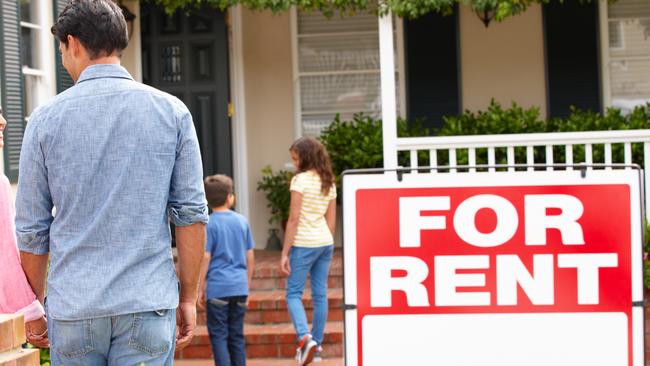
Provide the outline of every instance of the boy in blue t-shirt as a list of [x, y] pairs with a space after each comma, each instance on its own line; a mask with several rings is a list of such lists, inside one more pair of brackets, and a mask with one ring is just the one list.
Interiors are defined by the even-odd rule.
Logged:
[[224, 175], [214, 175], [204, 179], [204, 184], [208, 205], [212, 210], [207, 227], [207, 241], [205, 257], [201, 270], [201, 291], [200, 307], [207, 306], [207, 325], [211, 341], [214, 360], [218, 366], [242, 366], [246, 364], [246, 348], [243, 329], [245, 312], [248, 303], [249, 285], [252, 277], [254, 262], [253, 249], [255, 245], [247, 220], [242, 215], [230, 210], [234, 203], [233, 185], [232, 179]]

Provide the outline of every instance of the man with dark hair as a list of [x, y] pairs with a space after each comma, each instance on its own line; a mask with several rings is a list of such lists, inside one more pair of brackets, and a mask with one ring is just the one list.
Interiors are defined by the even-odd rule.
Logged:
[[[112, 0], [71, 0], [59, 16], [51, 31], [59, 41], [63, 65], [75, 82], [73, 86], [33, 112], [25, 133], [20, 160], [20, 173], [16, 203], [16, 228], [23, 267], [30, 283], [40, 301], [45, 295], [45, 272], [50, 258], [46, 307], [53, 365], [172, 365], [175, 348], [180, 349], [191, 341], [195, 329], [199, 270], [205, 242], [205, 228], [208, 218], [203, 186], [199, 146], [191, 115], [183, 103], [170, 95], [136, 82], [120, 64], [120, 56], [128, 41], [126, 22], [119, 7]], [[179, 263], [177, 277], [171, 253], [169, 219], [175, 224]]]

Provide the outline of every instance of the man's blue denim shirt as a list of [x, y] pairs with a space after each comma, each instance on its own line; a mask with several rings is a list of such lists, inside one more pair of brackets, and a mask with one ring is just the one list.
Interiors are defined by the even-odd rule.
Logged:
[[62, 320], [84, 319], [177, 307], [179, 286], [172, 258], [169, 219], [178, 227], [208, 221], [207, 207], [204, 194], [202, 166], [198, 142], [191, 115], [185, 105], [177, 98], [137, 82], [119, 65], [100, 64], [85, 68], [75, 85], [34, 111], [27, 126], [22, 146], [16, 208], [16, 227], [20, 250], [36, 254], [50, 253], [47, 304], [49, 316]]

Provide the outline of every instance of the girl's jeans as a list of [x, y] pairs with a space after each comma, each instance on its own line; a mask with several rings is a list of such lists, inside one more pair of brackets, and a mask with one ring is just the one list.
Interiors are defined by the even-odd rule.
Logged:
[[302, 297], [308, 273], [311, 277], [311, 288], [313, 304], [313, 318], [311, 335], [318, 345], [322, 344], [325, 325], [327, 320], [328, 307], [327, 292], [328, 273], [333, 253], [333, 245], [313, 248], [291, 247], [290, 260], [291, 271], [287, 281], [286, 298], [288, 310], [299, 340], [306, 334], [310, 334], [306, 314], [302, 301]]

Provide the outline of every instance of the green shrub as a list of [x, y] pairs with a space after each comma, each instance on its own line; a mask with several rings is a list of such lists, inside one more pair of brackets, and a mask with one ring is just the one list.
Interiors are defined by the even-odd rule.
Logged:
[[271, 215], [269, 219], [270, 224], [276, 223], [281, 224], [288, 220], [290, 201], [290, 184], [294, 173], [288, 171], [282, 170], [274, 172], [270, 166], [266, 166], [262, 171], [262, 178], [257, 185], [257, 190], [264, 192], [267, 202], [267, 206], [271, 211]]
[[[363, 114], [354, 114], [352, 121], [342, 121], [338, 115], [331, 124], [323, 130], [319, 138], [330, 154], [335, 175], [340, 178], [341, 172], [348, 169], [375, 168], [383, 167], [383, 157], [382, 120]], [[398, 136], [403, 137], [426, 136], [430, 132], [418, 121], [407, 123], [405, 119], [398, 118], [397, 122]], [[402, 157], [399, 165], [408, 165], [406, 158]]]
[[[540, 110], [536, 107], [525, 109], [513, 103], [509, 109], [505, 109], [498, 103], [493, 100], [486, 110], [477, 112], [465, 111], [462, 115], [445, 117], [441, 128], [435, 132], [439, 136], [478, 135], [552, 132], [565, 132], [588, 131], [641, 129], [650, 128], [650, 105], [636, 107], [629, 115], [624, 115], [617, 109], [608, 109], [604, 115], [589, 111], [584, 111], [573, 108], [568, 118], [554, 118], [543, 121], [540, 117]], [[613, 144], [612, 149], [612, 162], [624, 162], [624, 144]], [[604, 147], [596, 144], [593, 148], [593, 163], [604, 163]], [[576, 144], [573, 148], [573, 163], [584, 162], [584, 146]], [[566, 162], [564, 146], [555, 146], [553, 152], [554, 162], [559, 163]], [[632, 144], [633, 161], [641, 163], [643, 155], [643, 144]], [[506, 148], [497, 148], [495, 152], [495, 159], [497, 164], [506, 164]], [[476, 164], [487, 164], [487, 156], [486, 149], [476, 149]], [[515, 148], [515, 162], [520, 163], [526, 163], [526, 153], [525, 148]], [[468, 160], [466, 150], [458, 150], [457, 165], [466, 165]], [[544, 161], [545, 148], [540, 146], [534, 149], [536, 162]], [[441, 163], [448, 162], [447, 151], [441, 151], [438, 159]]]
[[41, 366], [50, 366], [50, 361], [51, 363], [50, 356], [50, 352], [49, 348], [45, 349], [40, 349], [40, 362]]
[[[486, 110], [477, 112], [466, 111], [461, 115], [444, 117], [443, 126], [432, 132], [439, 136], [479, 135], [582, 131], [642, 129], [650, 128], [650, 105], [637, 107], [626, 116], [616, 109], [608, 109], [604, 115], [595, 112], [572, 109], [568, 118], [555, 118], [544, 120], [540, 118], [540, 110], [536, 107], [526, 109], [514, 103], [508, 108], [504, 108], [493, 99]], [[329, 127], [323, 130], [320, 139], [329, 151], [334, 171], [337, 176], [345, 169], [378, 168], [383, 166], [382, 132], [382, 120], [363, 114], [356, 114], [351, 121], [342, 121], [338, 115]], [[398, 136], [407, 137], [428, 136], [430, 131], [422, 126], [421, 121], [407, 121], [401, 118], [397, 120]], [[612, 162], [624, 162], [624, 144], [613, 144], [612, 149]], [[604, 145], [593, 145], [593, 163], [604, 163]], [[553, 150], [553, 160], [556, 164], [566, 162], [564, 146], [555, 146]], [[573, 150], [573, 163], [585, 162], [583, 145], [574, 145]], [[495, 163], [500, 164], [507, 164], [507, 149], [498, 147], [495, 151]], [[640, 163], [643, 159], [643, 144], [632, 144], [633, 161]], [[515, 148], [515, 162], [521, 164], [526, 163], [526, 148]], [[476, 149], [476, 164], [487, 164], [487, 149]], [[468, 165], [468, 150], [457, 150], [457, 165]], [[539, 146], [534, 148], [535, 162], [545, 162], [545, 147]], [[398, 155], [398, 164], [405, 167], [410, 165], [408, 152], [403, 152]], [[429, 157], [427, 151], [419, 151], [418, 158], [420, 166], [428, 166]], [[448, 151], [438, 151], [437, 159], [440, 166], [448, 164]]]

